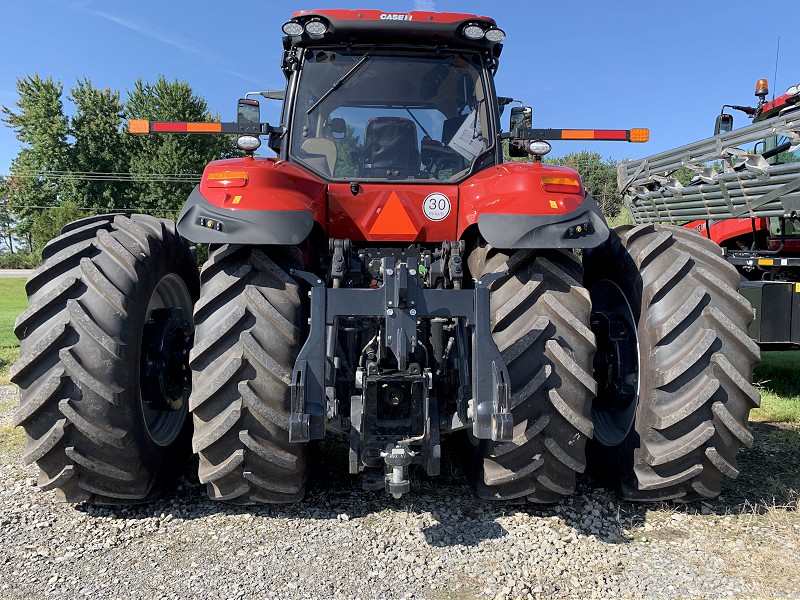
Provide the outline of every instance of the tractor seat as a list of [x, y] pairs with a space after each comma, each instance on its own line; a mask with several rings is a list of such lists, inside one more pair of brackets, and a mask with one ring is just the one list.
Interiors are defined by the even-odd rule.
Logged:
[[333, 175], [337, 160], [337, 148], [334, 142], [327, 138], [309, 138], [302, 143], [301, 150], [309, 155], [310, 159], [306, 159], [306, 162], [313, 165], [319, 170], [328, 175]]
[[420, 166], [420, 154], [416, 126], [412, 120], [400, 117], [379, 117], [369, 120], [366, 126], [364, 138], [364, 147], [362, 155], [362, 176], [378, 178], [401, 178], [415, 177], [419, 174]]

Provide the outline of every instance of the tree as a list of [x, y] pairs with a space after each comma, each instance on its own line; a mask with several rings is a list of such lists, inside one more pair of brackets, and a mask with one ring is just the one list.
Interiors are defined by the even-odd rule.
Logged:
[[10, 189], [6, 178], [0, 178], [0, 254], [6, 253], [13, 254], [15, 250], [14, 245], [14, 220], [10, 205]]
[[55, 82], [49, 77], [42, 79], [37, 73], [17, 80], [18, 99], [15, 106], [17, 110], [2, 106], [3, 121], [15, 131], [17, 139], [24, 145], [12, 163], [11, 170], [15, 185], [10, 186], [10, 207], [16, 218], [19, 231], [23, 236], [28, 235], [39, 207], [57, 205], [61, 191], [60, 180], [42, 176], [42, 172], [64, 170], [67, 165], [67, 139], [68, 129], [61, 99], [63, 89], [60, 82]]
[[68, 149], [68, 166], [74, 177], [64, 181], [62, 201], [69, 201], [82, 208], [93, 208], [103, 212], [110, 212], [124, 207], [127, 200], [125, 182], [105, 180], [88, 180], [81, 178], [84, 173], [122, 173], [128, 170], [128, 159], [121, 129], [123, 108], [118, 91], [94, 88], [89, 79], [78, 80], [76, 86], [71, 89], [71, 99], [75, 105], [75, 115], [70, 119], [69, 134], [73, 140]]
[[41, 210], [39, 218], [35, 219], [31, 227], [31, 234], [34, 248], [40, 250], [52, 239], [59, 235], [64, 226], [78, 219], [85, 217], [87, 213], [78, 206], [76, 202], [69, 200], [65, 200], [57, 206]]
[[[183, 176], [201, 173], [206, 164], [212, 160], [236, 155], [235, 139], [230, 136], [208, 135], [166, 135], [126, 135], [125, 141], [129, 155], [129, 168], [131, 173], [142, 174], [169, 174]], [[125, 116], [130, 119], [146, 119], [156, 121], [213, 121], [205, 100], [194, 93], [188, 83], [177, 81], [168, 82], [162, 75], [153, 85], [138, 79], [125, 104]], [[188, 196], [195, 184], [183, 182], [148, 181], [145, 176], [129, 186], [129, 200], [133, 206], [156, 212], [177, 211]]]
[[359, 172], [359, 168], [356, 157], [360, 155], [362, 148], [358, 137], [355, 133], [355, 127], [346, 124], [346, 130], [344, 136], [340, 139], [333, 138], [333, 141], [337, 149], [337, 157], [334, 171], [337, 177], [357, 177]]

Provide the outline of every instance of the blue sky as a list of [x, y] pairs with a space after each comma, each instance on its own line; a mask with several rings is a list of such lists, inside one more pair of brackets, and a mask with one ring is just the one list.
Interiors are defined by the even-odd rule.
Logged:
[[[650, 127], [652, 141], [646, 144], [554, 142], [554, 156], [586, 148], [617, 159], [642, 157], [709, 136], [722, 103], [755, 105], [754, 88], [757, 78], [767, 77], [776, 95], [800, 81], [800, 38], [795, 30], [800, 16], [800, 2], [783, 2], [783, 13], [740, 1], [632, 1], [492, 2], [472, 0], [399, 0], [395, 1], [255, 0], [250, 2], [70, 0], [3, 0], [3, 33], [0, 39], [0, 104], [10, 106], [16, 101], [15, 79], [34, 72], [60, 80], [67, 89], [85, 75], [95, 86], [119, 89], [124, 95], [138, 76], [152, 82], [161, 74], [187, 81], [224, 120], [234, 120], [236, 99], [249, 90], [282, 88], [280, 27], [295, 10], [322, 8], [377, 8], [394, 13], [416, 9], [476, 13], [491, 16], [508, 33], [496, 82], [499, 94], [513, 96], [532, 106], [535, 126], [563, 128], [611, 128]], [[10, 129], [0, 125], [0, 174], [7, 174], [19, 146]], [[277, 103], [262, 101], [264, 118], [277, 123]], [[774, 80], [776, 47], [781, 36], [777, 86]], [[736, 113], [736, 127], [748, 122], [742, 113]], [[72, 107], [64, 94], [67, 112]]]

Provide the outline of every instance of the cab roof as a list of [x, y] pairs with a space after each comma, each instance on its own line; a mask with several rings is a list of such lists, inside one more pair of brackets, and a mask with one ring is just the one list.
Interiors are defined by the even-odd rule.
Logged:
[[[290, 22], [299, 23], [304, 29], [301, 35], [286, 35], [285, 44], [300, 47], [333, 44], [397, 44], [417, 46], [440, 46], [457, 49], [489, 50], [495, 57], [499, 56], [502, 46], [500, 42], [493, 42], [485, 37], [478, 39], [471, 39], [464, 35], [464, 29], [470, 25], [476, 25], [486, 31], [498, 29], [495, 20], [489, 17], [466, 13], [444, 13], [424, 11], [398, 12], [387, 12], [373, 9], [357, 10], [344, 10], [322, 9], [323, 10], [299, 11], [292, 14]], [[321, 21], [327, 27], [323, 35], [310, 35], [304, 28], [311, 21]]]

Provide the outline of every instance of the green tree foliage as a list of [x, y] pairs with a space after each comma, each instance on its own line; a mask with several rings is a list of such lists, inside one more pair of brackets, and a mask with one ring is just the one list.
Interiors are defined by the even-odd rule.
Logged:
[[337, 149], [337, 157], [334, 171], [337, 177], [357, 177], [359, 170], [357, 162], [357, 158], [362, 150], [360, 142], [353, 126], [347, 125], [345, 133], [342, 139], [333, 139]]
[[[236, 155], [235, 140], [230, 136], [204, 135], [129, 135], [124, 138], [129, 158], [130, 172], [140, 174], [159, 174], [188, 175], [201, 173], [205, 165], [212, 159]], [[154, 121], [198, 121], [209, 122], [217, 119], [209, 113], [206, 100], [195, 94], [187, 83], [176, 80], [171, 82], [162, 76], [153, 85], [138, 79], [125, 104], [125, 116], [129, 119], [146, 119]], [[130, 186], [130, 197], [137, 206], [149, 210], [166, 209], [176, 212], [196, 184], [183, 182], [152, 182], [143, 177]]]
[[92, 208], [107, 212], [126, 207], [128, 183], [105, 180], [86, 180], [78, 177], [85, 173], [119, 173], [128, 171], [128, 163], [122, 132], [122, 106], [118, 91], [94, 88], [88, 79], [82, 79], [71, 90], [71, 99], [75, 106], [75, 113], [70, 122], [69, 133], [73, 140], [68, 152], [68, 167], [77, 178], [64, 180], [62, 188], [62, 202], [73, 202], [77, 207]]
[[80, 208], [77, 203], [71, 200], [64, 200], [59, 205], [44, 210], [40, 213], [41, 217], [36, 219], [32, 225], [31, 232], [34, 247], [40, 250], [52, 239], [57, 236], [65, 225], [82, 218], [86, 216], [86, 211]]
[[6, 179], [0, 177], [0, 255], [15, 253], [15, 242], [14, 237], [15, 229], [15, 225], [11, 208], [10, 191], [8, 183]]
[[10, 189], [10, 208], [18, 221], [19, 233], [27, 235], [39, 210], [36, 206], [55, 206], [59, 200], [60, 189], [59, 182], [46, 177], [37, 176], [40, 172], [64, 170], [68, 162], [67, 120], [63, 112], [62, 95], [63, 89], [60, 82], [55, 82], [50, 78], [43, 79], [37, 74], [18, 79], [17, 86], [19, 97], [15, 105], [17, 109], [2, 106], [3, 121], [14, 130], [17, 138], [24, 145], [12, 163], [11, 172], [14, 177]]
[[[67, 223], [79, 217], [124, 210], [151, 211], [160, 216], [175, 216], [195, 184], [185, 179], [200, 173], [209, 161], [238, 155], [233, 136], [127, 135], [123, 123], [124, 117], [168, 121], [212, 121], [206, 101], [194, 93], [187, 83], [160, 77], [153, 85], [137, 79], [125, 103], [117, 90], [95, 88], [88, 78], [80, 79], [70, 91], [69, 100], [75, 105], [72, 117], [65, 116], [62, 84], [35, 74], [17, 80], [19, 98], [14, 107], [2, 107], [3, 122], [14, 130], [23, 146], [12, 164], [10, 180], [0, 182], [0, 245], [9, 254], [14, 244], [35, 255]], [[149, 181], [147, 174], [174, 174], [184, 179], [178, 182]], [[109, 173], [133, 177], [133, 181], [114, 181], [120, 176], [103, 176]]]

